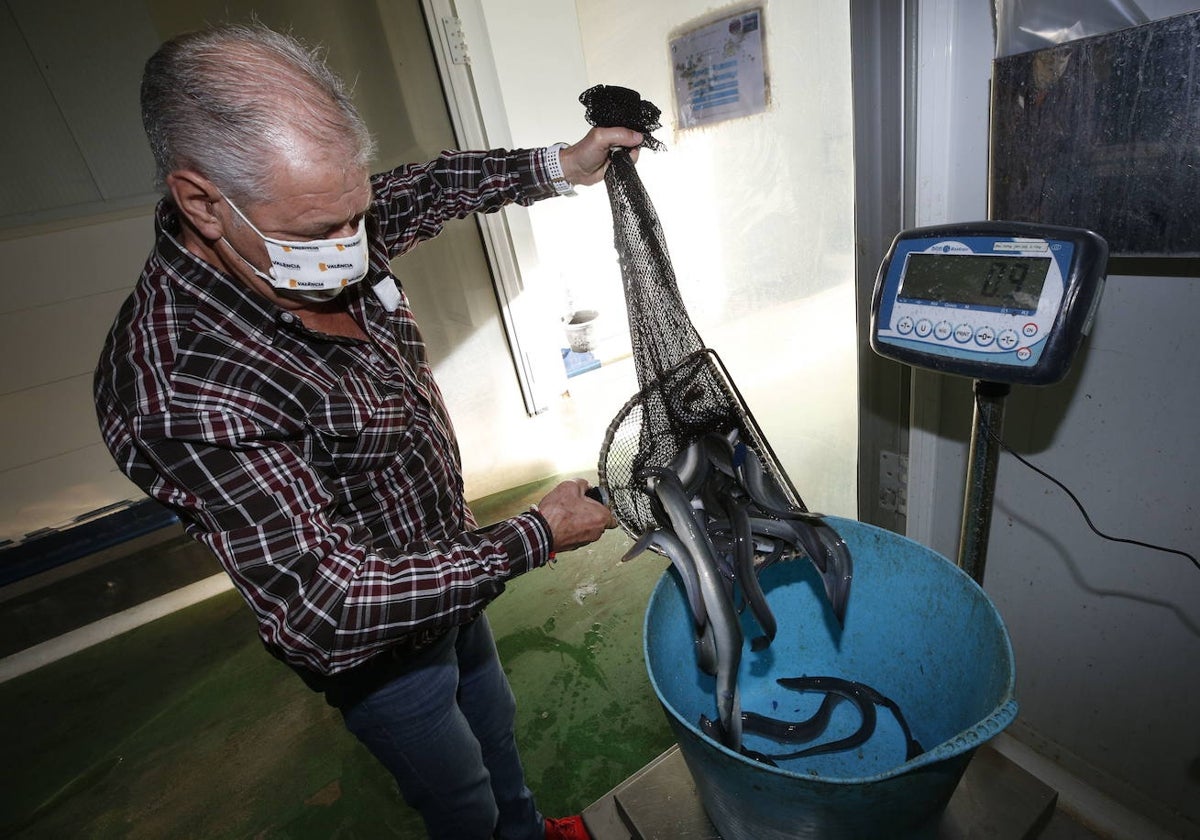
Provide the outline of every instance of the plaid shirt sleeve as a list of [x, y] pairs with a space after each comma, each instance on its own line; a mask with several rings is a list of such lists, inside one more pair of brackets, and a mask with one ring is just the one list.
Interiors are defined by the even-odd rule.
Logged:
[[[237, 282], [191, 256], [165, 231], [161, 209], [159, 239], [146, 271], [114, 324], [96, 371], [95, 397], [103, 437], [122, 471], [152, 497], [178, 511], [190, 533], [211, 548], [257, 616], [262, 641], [286, 661], [321, 674], [338, 674], [387, 649], [417, 649], [446, 630], [477, 616], [503, 590], [505, 581], [547, 561], [553, 541], [547, 522], [534, 510], [479, 530], [464, 502], [457, 446], [406, 300], [395, 314], [371, 307], [367, 325], [375, 343], [322, 339], [240, 288]], [[539, 151], [445, 154], [436, 162], [377, 175], [372, 246], [393, 255], [438, 232], [447, 220], [553, 195]], [[372, 257], [373, 272], [386, 270], [386, 261]]]
[[546, 148], [529, 150], [472, 152], [445, 152], [436, 160], [426, 164], [404, 166], [375, 176], [373, 182], [377, 203], [385, 211], [380, 214], [385, 221], [382, 231], [390, 257], [401, 254], [419, 242], [437, 235], [447, 221], [479, 212], [494, 212], [511, 203], [527, 206], [538, 200], [556, 196], [546, 163]]

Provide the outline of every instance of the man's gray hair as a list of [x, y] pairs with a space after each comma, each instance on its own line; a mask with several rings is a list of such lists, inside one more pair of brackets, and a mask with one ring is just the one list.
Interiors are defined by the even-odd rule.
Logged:
[[170, 172], [183, 168], [196, 169], [234, 199], [252, 203], [270, 198], [271, 171], [289, 138], [298, 135], [311, 138], [346, 156], [346, 164], [367, 167], [374, 153], [374, 143], [342, 80], [327, 67], [321, 55], [292, 37], [257, 24], [223, 25], [179, 36], [163, 44], [146, 63], [141, 90], [142, 121], [155, 158], [160, 188]]

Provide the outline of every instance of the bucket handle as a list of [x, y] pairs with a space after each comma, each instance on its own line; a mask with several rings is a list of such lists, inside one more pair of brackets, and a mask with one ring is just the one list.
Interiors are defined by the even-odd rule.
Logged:
[[995, 709], [984, 719], [940, 744], [932, 750], [925, 752], [897, 768], [896, 773], [905, 772], [940, 761], [976, 748], [1000, 733], [1015, 719], [1018, 711], [1018, 702], [1011, 698]]

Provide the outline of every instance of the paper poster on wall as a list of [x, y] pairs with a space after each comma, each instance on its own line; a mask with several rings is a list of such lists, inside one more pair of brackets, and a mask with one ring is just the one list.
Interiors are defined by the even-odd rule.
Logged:
[[673, 69], [677, 123], [680, 128], [688, 128], [765, 111], [768, 96], [767, 77], [764, 56], [761, 8], [742, 11], [684, 33], [669, 42]]

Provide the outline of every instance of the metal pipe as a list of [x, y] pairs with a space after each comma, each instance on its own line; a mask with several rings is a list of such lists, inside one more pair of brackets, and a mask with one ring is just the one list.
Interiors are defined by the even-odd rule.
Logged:
[[983, 581], [992, 514], [1005, 400], [1011, 389], [1009, 384], [975, 380], [974, 385], [975, 403], [960, 535], [958, 565], [982, 586]]

